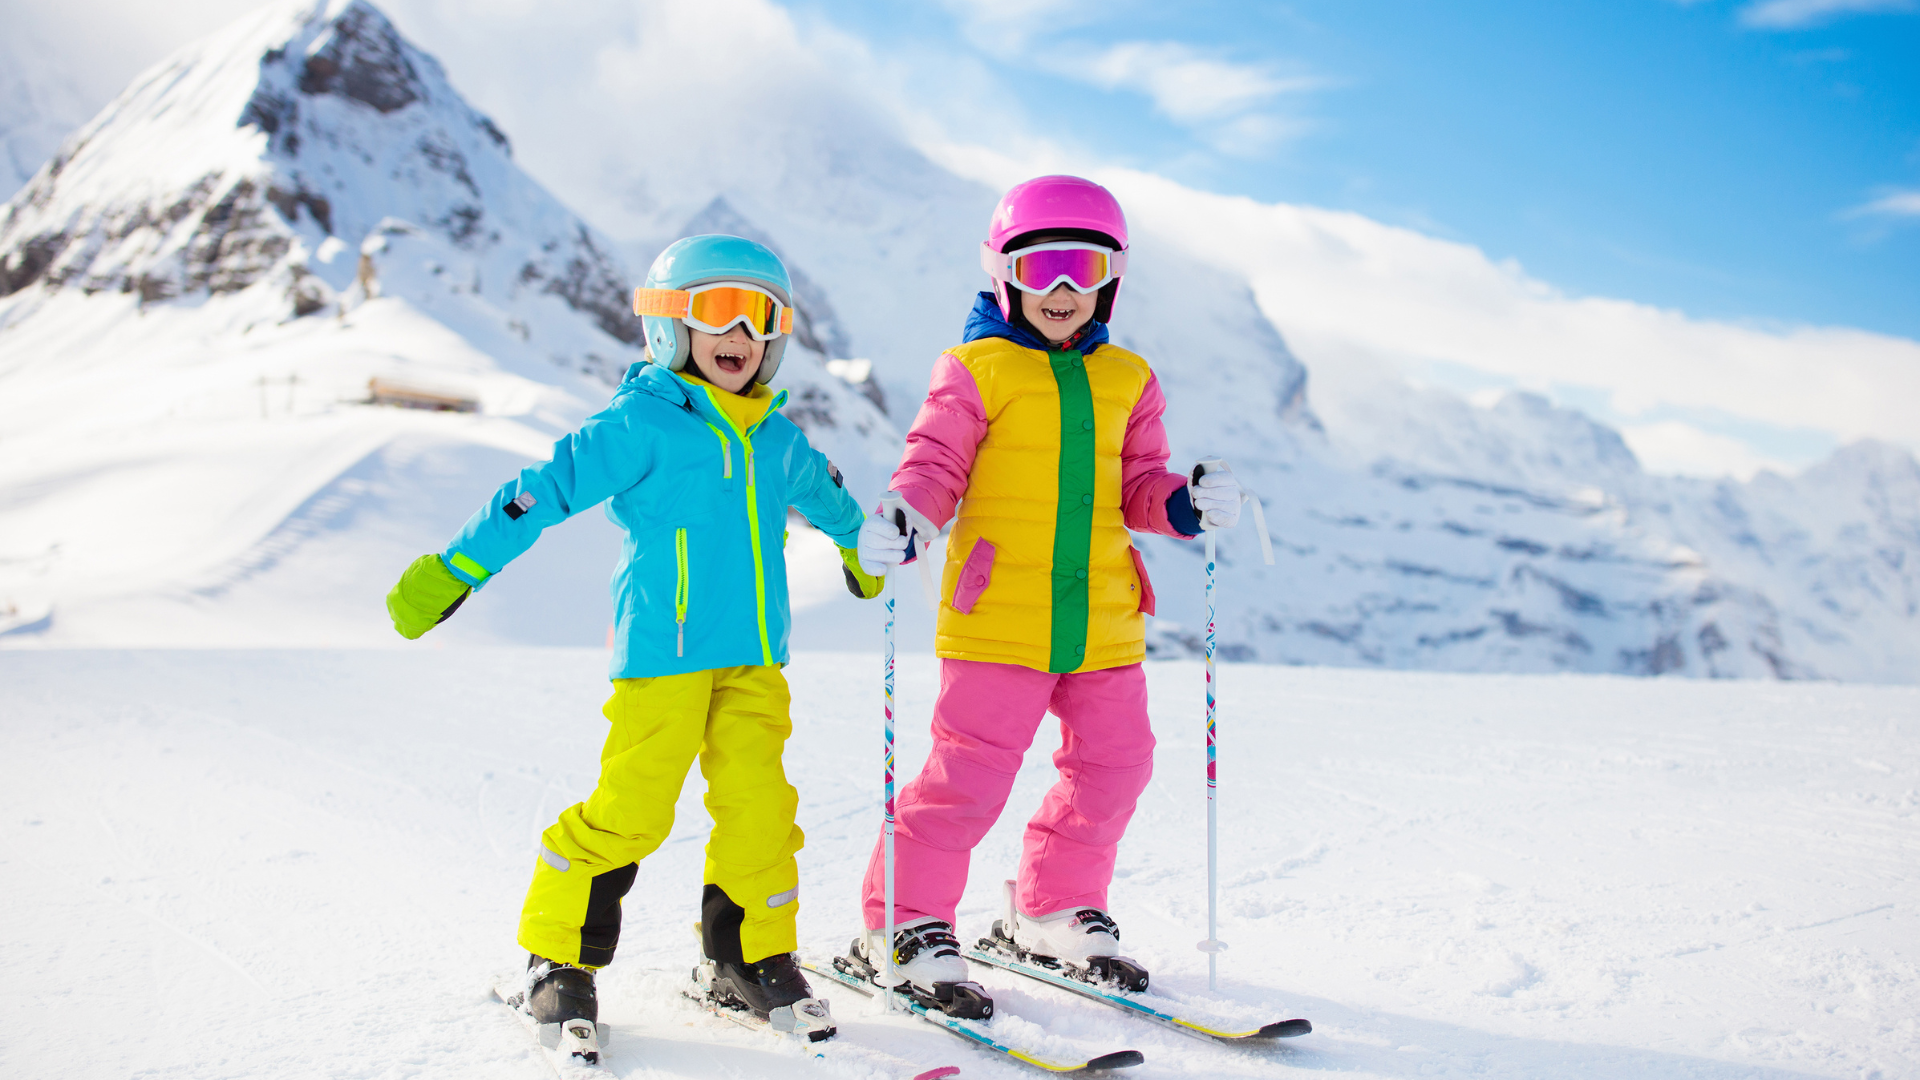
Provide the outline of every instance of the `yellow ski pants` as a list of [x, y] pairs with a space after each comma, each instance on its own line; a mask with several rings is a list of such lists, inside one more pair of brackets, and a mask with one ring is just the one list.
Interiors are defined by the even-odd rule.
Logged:
[[617, 680], [603, 712], [611, 724], [597, 787], [586, 801], [568, 808], [546, 832], [521, 917], [518, 940], [530, 952], [549, 959], [598, 967], [611, 961], [620, 931], [620, 900], [633, 884], [638, 864], [669, 835], [683, 782], [697, 754], [708, 788], [704, 804], [715, 822], [706, 849], [704, 880], [740, 908], [739, 947], [747, 962], [795, 950], [798, 878], [795, 857], [805, 838], [795, 823], [798, 795], [785, 777], [781, 753], [791, 730], [788, 684], [777, 666], [741, 666], [652, 678]]

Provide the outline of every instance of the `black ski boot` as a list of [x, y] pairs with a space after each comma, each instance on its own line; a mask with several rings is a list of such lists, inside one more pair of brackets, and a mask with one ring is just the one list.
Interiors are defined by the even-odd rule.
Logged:
[[543, 1045], [564, 1060], [574, 1060], [597, 1065], [609, 1037], [607, 1026], [597, 1023], [597, 999], [592, 971], [578, 965], [552, 961], [537, 955], [529, 955], [525, 990], [501, 995], [508, 1006], [520, 1013]]
[[552, 961], [530, 954], [528, 963], [529, 985], [525, 1009], [540, 1024], [560, 1023], [575, 1019], [583, 1019], [591, 1023], [597, 1022], [597, 999], [593, 972], [580, 966]]
[[791, 954], [777, 954], [756, 963], [741, 963], [729, 961], [715, 961], [709, 990], [716, 998], [727, 1000], [752, 1012], [761, 1019], [766, 1019], [773, 1010], [811, 997], [810, 986]]
[[708, 884], [704, 888], [701, 928], [704, 961], [693, 971], [693, 981], [709, 1002], [720, 1006], [749, 1012], [781, 1033], [803, 1034], [811, 1042], [831, 1038], [837, 1031], [826, 1002], [814, 998], [794, 954], [783, 953], [748, 962], [741, 952], [740, 931], [746, 913], [716, 885]]

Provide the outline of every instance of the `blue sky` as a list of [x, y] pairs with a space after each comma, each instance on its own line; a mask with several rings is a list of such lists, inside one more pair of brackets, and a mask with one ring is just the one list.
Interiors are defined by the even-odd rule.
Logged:
[[1211, 190], [1354, 211], [1477, 246], [1573, 293], [1615, 296], [1735, 321], [1839, 323], [1912, 337], [1920, 334], [1920, 3], [1897, 0], [1694, 0], [1562, 0], [1549, 4], [1464, 0], [1310, 0], [1285, 4], [988, 2], [904, 5], [893, 0], [792, 0], [793, 11], [856, 32], [880, 52], [924, 64], [927, 84], [953, 77], [957, 50], [1015, 96], [1032, 129], [1115, 162], [1135, 165]]

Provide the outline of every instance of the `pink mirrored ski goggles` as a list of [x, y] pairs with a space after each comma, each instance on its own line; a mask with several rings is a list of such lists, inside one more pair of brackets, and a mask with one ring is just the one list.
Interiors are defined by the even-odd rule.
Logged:
[[1003, 253], [994, 251], [989, 244], [982, 243], [982, 267], [994, 280], [1008, 283], [1026, 292], [1044, 295], [1063, 282], [1080, 293], [1092, 293], [1125, 273], [1128, 252], [1114, 250], [1098, 244], [1078, 241], [1060, 241], [1040, 244]]

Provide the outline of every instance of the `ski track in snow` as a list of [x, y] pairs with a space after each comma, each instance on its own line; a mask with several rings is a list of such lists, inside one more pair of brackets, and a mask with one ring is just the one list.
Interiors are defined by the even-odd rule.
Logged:
[[[1537, 676], [1468, 676], [1233, 665], [1222, 668], [1222, 990], [1205, 991], [1203, 738], [1198, 664], [1151, 663], [1158, 769], [1122, 849], [1110, 905], [1161, 993], [1234, 1023], [1309, 1016], [1316, 1032], [1270, 1050], [1206, 1046], [999, 972], [977, 973], [1006, 1011], [996, 1028], [1034, 1050], [1065, 1057], [1135, 1047], [1149, 1059], [1129, 1076], [1815, 1077], [1898, 1077], [1920, 1073], [1915, 881], [1920, 851], [1920, 692], [1912, 688]], [[548, 1073], [522, 1029], [489, 996], [490, 980], [524, 962], [512, 936], [538, 832], [596, 778], [606, 654], [592, 649], [424, 648], [376, 651], [25, 651], [0, 653], [5, 768], [0, 798], [0, 899], [8, 913], [0, 1074], [11, 1077], [537, 1077]], [[694, 956], [705, 816], [696, 772], [673, 830], [628, 897], [622, 954], [602, 978], [610, 1077], [754, 1076], [897, 1077], [952, 1063], [970, 1077], [1034, 1074], [828, 988], [844, 1033], [819, 1056], [713, 1018], [678, 995]], [[787, 763], [802, 796], [802, 943], [816, 955], [843, 947], [855, 930], [856, 884], [879, 823], [879, 657], [802, 652], [790, 669], [797, 721]], [[959, 929], [972, 938], [994, 918], [1023, 824], [1052, 779], [1046, 726], [999, 824], [977, 851]], [[935, 684], [930, 657], [901, 659], [902, 771], [918, 771]]]

